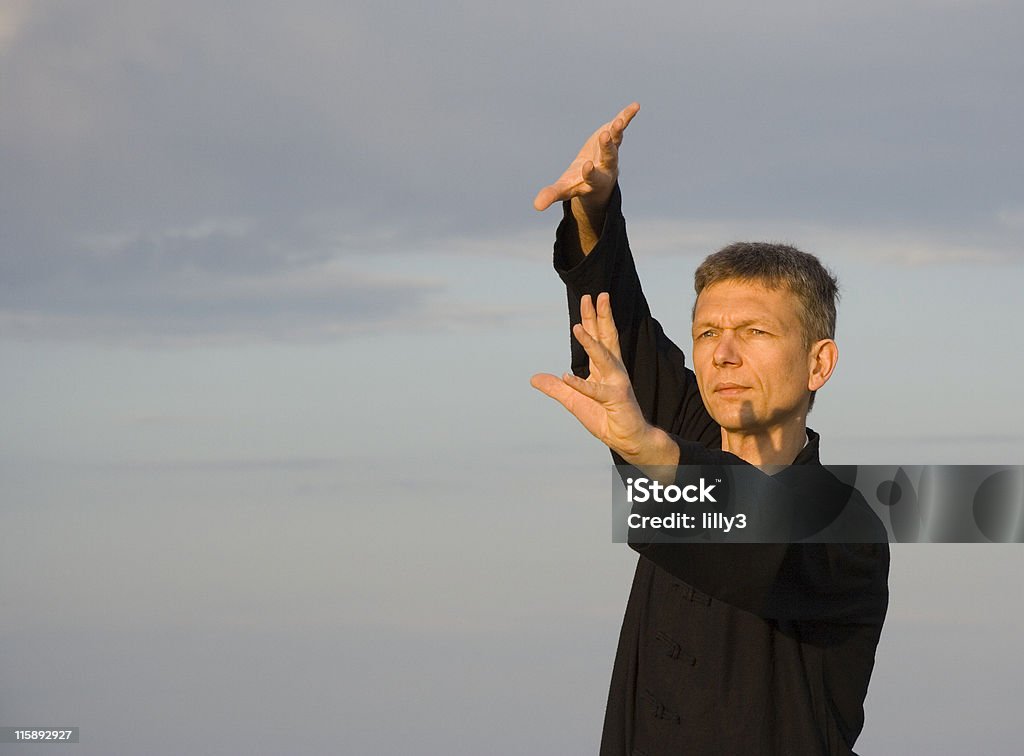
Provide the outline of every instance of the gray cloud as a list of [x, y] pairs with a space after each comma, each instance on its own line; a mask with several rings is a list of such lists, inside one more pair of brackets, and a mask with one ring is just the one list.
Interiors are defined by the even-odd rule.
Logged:
[[445, 288], [439, 277], [368, 274], [326, 254], [304, 251], [294, 252], [257, 233], [242, 231], [247, 223], [235, 220], [236, 227], [218, 228], [216, 221], [203, 228], [134, 235], [124, 234], [87, 238], [48, 276], [45, 265], [38, 265], [25, 286], [6, 277], [1, 285], [0, 336], [24, 339], [61, 337], [140, 344], [199, 343], [277, 339], [304, 340], [337, 337], [421, 320], [432, 296]]
[[102, 0], [82, 6], [51, 2], [5, 3], [0, 14], [0, 60], [5, 70], [0, 125], [0, 294], [4, 333], [152, 333], [161, 337], [343, 332], [399, 317], [426, 301], [417, 283], [388, 286], [335, 274], [332, 291], [296, 282], [381, 249], [427, 253], [450, 244], [508, 251], [538, 222], [528, 205], [537, 188], [557, 175], [589, 128], [633, 97], [645, 108], [628, 135], [623, 176], [633, 214], [665, 229], [682, 225], [684, 247], [701, 229], [753, 225], [839, 230], [843, 238], [885, 239], [915, 261], [1019, 259], [1023, 105], [1016, 93], [1024, 62], [1016, 36], [1024, 9], [1010, 2], [870, 3], [838, 8], [814, 3], [696, 5], [643, 2], [625, 16], [604, 2], [581, 18], [577, 8], [526, 3], [495, 7], [447, 2], [425, 6], [319, 2], [230, 5]]

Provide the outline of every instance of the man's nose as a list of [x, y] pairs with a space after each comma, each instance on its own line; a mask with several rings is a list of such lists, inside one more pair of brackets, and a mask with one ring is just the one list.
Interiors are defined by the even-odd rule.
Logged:
[[732, 331], [724, 330], [719, 338], [713, 356], [715, 367], [738, 365], [742, 362], [736, 338]]

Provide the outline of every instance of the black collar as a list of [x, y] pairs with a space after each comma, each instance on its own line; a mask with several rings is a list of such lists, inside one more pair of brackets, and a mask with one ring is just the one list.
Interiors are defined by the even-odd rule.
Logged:
[[797, 455], [792, 464], [820, 464], [819, 451], [819, 447], [820, 435], [808, 427], [806, 431], [809, 439], [807, 443]]

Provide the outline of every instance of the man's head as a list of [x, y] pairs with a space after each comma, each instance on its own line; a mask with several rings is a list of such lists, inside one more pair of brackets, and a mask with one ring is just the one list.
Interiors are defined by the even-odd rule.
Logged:
[[693, 313], [694, 365], [702, 396], [711, 414], [726, 430], [754, 430], [805, 415], [813, 403], [814, 392], [828, 380], [838, 356], [834, 340], [838, 291], [836, 279], [814, 256], [787, 245], [763, 243], [734, 243], [707, 257], [695, 273], [696, 300]]

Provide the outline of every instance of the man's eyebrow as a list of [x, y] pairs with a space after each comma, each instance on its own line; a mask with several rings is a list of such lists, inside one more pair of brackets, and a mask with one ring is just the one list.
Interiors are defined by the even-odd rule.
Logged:
[[[734, 329], [742, 328], [754, 325], [772, 328], [780, 328], [782, 325], [775, 320], [767, 316], [762, 316], [747, 319], [728, 327]], [[693, 322], [692, 329], [715, 328], [723, 328], [723, 326], [707, 320], [702, 320]]]

